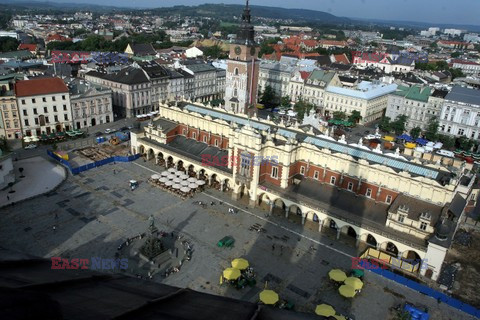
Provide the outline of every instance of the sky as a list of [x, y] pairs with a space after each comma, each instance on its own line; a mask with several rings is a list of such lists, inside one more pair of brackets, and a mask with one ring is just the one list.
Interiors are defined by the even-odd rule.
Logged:
[[[294, 0], [249, 0], [252, 5], [274, 6], [277, 7], [309, 9], [323, 11], [339, 16], [357, 18], [391, 20], [416, 21], [421, 22], [451, 24], [461, 24], [480, 25], [480, 0]], [[242, 4], [246, 1], [238, 0], [95, 0], [53, 0], [57, 2], [84, 3], [91, 3], [118, 6], [137, 7], [158, 7], [178, 5], [196, 5], [204, 3], [213, 3]]]

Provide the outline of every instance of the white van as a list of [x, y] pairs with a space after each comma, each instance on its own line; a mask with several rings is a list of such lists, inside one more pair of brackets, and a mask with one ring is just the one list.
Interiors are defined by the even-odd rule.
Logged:
[[437, 151], [437, 154], [448, 157], [453, 158], [455, 157], [454, 153], [451, 151], [446, 150], [442, 149]]

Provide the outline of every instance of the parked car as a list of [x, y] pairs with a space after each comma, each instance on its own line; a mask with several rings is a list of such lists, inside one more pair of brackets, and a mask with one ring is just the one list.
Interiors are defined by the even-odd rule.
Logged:
[[26, 146], [23, 148], [27, 150], [32, 149], [34, 149], [38, 146], [34, 144], [30, 144]]
[[97, 137], [99, 137], [103, 135], [103, 133], [99, 131], [100, 132], [96, 132], [95, 135]]
[[122, 129], [121, 127], [119, 131], [128, 131], [129, 129], [129, 127], [122, 127]]
[[104, 132], [106, 133], [104, 134], [109, 134], [115, 132], [115, 129], [113, 129], [107, 128]]

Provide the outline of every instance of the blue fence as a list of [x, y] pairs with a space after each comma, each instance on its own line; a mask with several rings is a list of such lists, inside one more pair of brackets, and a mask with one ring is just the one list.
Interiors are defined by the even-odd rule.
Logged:
[[408, 287], [416, 291], [431, 297], [448, 305], [452, 307], [460, 310], [466, 313], [476, 317], [480, 318], [480, 310], [472, 306], [462, 302], [457, 299], [450, 297], [443, 293], [437, 291], [431, 288], [396, 274], [388, 270], [379, 268], [375, 269], [372, 268], [368, 270], [382, 276], [386, 278]]
[[61, 158], [50, 150], [47, 150], [47, 154], [51, 157], [67, 167], [74, 176], [82, 172], [98, 167], [114, 162], [126, 162], [133, 161], [139, 158], [140, 154], [133, 155], [126, 157], [120, 156], [116, 156], [98, 161], [85, 165], [78, 167], [73, 168], [68, 161]]

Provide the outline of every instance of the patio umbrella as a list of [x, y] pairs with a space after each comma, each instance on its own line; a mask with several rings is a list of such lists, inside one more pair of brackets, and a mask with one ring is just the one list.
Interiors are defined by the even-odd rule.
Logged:
[[223, 271], [223, 277], [228, 280], [235, 280], [239, 278], [241, 274], [240, 270], [233, 268], [228, 268]]
[[358, 278], [354, 277], [350, 277], [346, 279], [344, 283], [349, 286], [353, 287], [355, 290], [359, 290], [363, 288], [363, 282]]
[[151, 177], [151, 179], [156, 180], [157, 180], [161, 177], [157, 174], [153, 174]]
[[180, 178], [177, 177], [173, 179], [174, 182], [178, 184], [182, 181]]
[[169, 186], [173, 186], [174, 185], [173, 181], [168, 181], [164, 183], [166, 184], [164, 185]]
[[198, 186], [198, 185], [194, 183], [191, 183], [187, 186], [192, 189], [196, 189]]
[[238, 259], [234, 259], [231, 263], [232, 267], [235, 268], [240, 269], [238, 270], [243, 270], [249, 267], [249, 263], [246, 259], [240, 258], [236, 258]]
[[335, 311], [333, 307], [329, 305], [325, 304], [320, 304], [319, 306], [318, 304], [315, 310], [315, 313], [320, 316], [329, 317], [335, 315]]
[[181, 179], [186, 180], [190, 177], [189, 176], [185, 174], [182, 174], [180, 177]]
[[352, 298], [355, 296], [356, 292], [354, 288], [348, 285], [341, 285], [339, 289], [339, 293], [343, 296], [347, 298]]
[[428, 140], [420, 138], [418, 138], [414, 141], [417, 143], [423, 146], [425, 146], [428, 142]]
[[166, 177], [170, 180], [172, 180], [176, 178], [176, 176], [175, 175], [171, 174]]
[[168, 172], [173, 173], [177, 172], [176, 171], [176, 169], [172, 168], [168, 169]]
[[40, 140], [39, 139], [37, 136], [33, 136], [31, 137], [30, 137], [32, 142], [36, 142]]
[[333, 317], [337, 320], [346, 320], [346, 318], [344, 316], [340, 315], [333, 315]]
[[199, 180], [195, 183], [198, 185], [200, 185], [200, 186], [205, 184], [205, 181], [201, 180]]
[[161, 176], [166, 177], [170, 174], [168, 171], [163, 171], [161, 174]]
[[180, 189], [183, 187], [179, 184], [174, 184], [173, 187], [175, 189]]
[[186, 180], [193, 183], [194, 183], [198, 180], [197, 179], [193, 177], [191, 177]]
[[32, 137], [27, 136], [25, 137], [24, 138], [24, 142], [27, 142], [25, 143], [32, 141], [31, 138]]
[[188, 187], [189, 183], [188, 181], [181, 181], [180, 184], [185, 187]]
[[260, 294], [260, 301], [268, 305], [272, 305], [278, 302], [279, 301], [279, 297], [277, 293], [272, 290], [263, 290]]
[[183, 187], [179, 190], [182, 192], [187, 193], [191, 191], [191, 189], [187, 187]]
[[347, 278], [346, 273], [339, 269], [332, 269], [328, 274], [330, 279], [335, 281], [338, 282], [343, 282]]
[[169, 181], [166, 177], [163, 177], [158, 180], [162, 183], [165, 183]]

